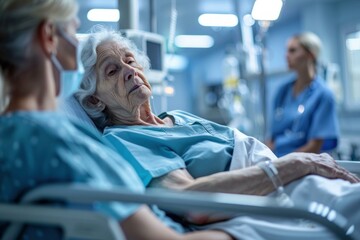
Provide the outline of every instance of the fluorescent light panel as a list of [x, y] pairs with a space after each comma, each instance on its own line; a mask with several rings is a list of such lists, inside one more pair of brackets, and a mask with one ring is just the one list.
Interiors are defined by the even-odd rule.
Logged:
[[173, 96], [175, 91], [174, 88], [175, 87], [170, 86], [166, 86], [164, 89], [164, 93], [168, 96]]
[[118, 9], [92, 9], [88, 11], [87, 16], [88, 20], [96, 22], [118, 22], [120, 18], [120, 13]]
[[214, 41], [212, 37], [207, 35], [177, 35], [175, 39], [175, 44], [177, 47], [184, 48], [210, 48], [214, 45]]
[[187, 59], [184, 56], [172, 54], [166, 54], [165, 57], [165, 65], [167, 69], [175, 71], [181, 71], [183, 70], [187, 67], [188, 63]]
[[346, 45], [348, 49], [348, 50], [353, 51], [360, 50], [360, 38], [351, 38], [346, 40]]
[[210, 27], [232, 27], [237, 26], [238, 22], [238, 19], [236, 15], [230, 14], [203, 14], [199, 16], [198, 21], [200, 25]]
[[255, 20], [259, 20], [272, 21], [277, 20], [280, 14], [283, 4], [282, 0], [256, 0], [253, 7], [251, 15]]

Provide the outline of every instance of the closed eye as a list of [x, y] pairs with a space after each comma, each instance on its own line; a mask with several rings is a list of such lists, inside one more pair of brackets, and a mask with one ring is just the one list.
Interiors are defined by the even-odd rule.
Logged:
[[126, 63], [127, 61], [127, 64], [134, 67], [138, 67], [139, 66], [136, 61], [133, 57], [128, 57]]
[[289, 53], [293, 53], [297, 51], [297, 49], [295, 48], [289, 48], [288, 51]]
[[116, 72], [115, 68], [114, 70], [109, 71], [107, 75], [109, 76], [113, 76]]
[[115, 75], [115, 74], [117, 70], [115, 68], [110, 70], [109, 70], [106, 75], [110, 77], [114, 75]]
[[106, 75], [110, 77], [111, 76], [115, 75], [118, 70], [118, 66], [117, 68], [115, 65], [111, 65], [107, 67], [105, 71]]

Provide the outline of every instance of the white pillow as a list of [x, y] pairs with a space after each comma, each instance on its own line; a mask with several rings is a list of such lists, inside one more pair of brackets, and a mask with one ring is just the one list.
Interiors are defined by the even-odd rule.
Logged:
[[63, 114], [69, 118], [87, 126], [90, 127], [97, 129], [94, 123], [91, 119], [87, 114], [75, 97], [73, 95], [69, 97], [60, 101], [59, 100], [58, 111]]

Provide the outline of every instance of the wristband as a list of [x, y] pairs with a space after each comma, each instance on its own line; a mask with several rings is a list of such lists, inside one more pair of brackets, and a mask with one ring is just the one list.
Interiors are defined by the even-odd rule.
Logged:
[[271, 161], [267, 160], [269, 161], [264, 161], [257, 164], [265, 173], [268, 176], [272, 183], [277, 193], [277, 198], [279, 201], [281, 205], [292, 206], [293, 206], [293, 202], [285, 192], [284, 189], [283, 184], [279, 176], [278, 172], [276, 168]]

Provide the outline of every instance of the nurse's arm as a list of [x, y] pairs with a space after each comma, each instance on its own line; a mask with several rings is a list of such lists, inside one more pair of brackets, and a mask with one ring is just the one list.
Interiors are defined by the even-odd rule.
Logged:
[[323, 139], [313, 139], [307, 142], [307, 143], [296, 150], [295, 152], [305, 152], [320, 153], [321, 148], [323, 144]]
[[274, 144], [273, 140], [270, 139], [265, 141], [265, 145], [271, 150], [275, 149], [274, 148]]

